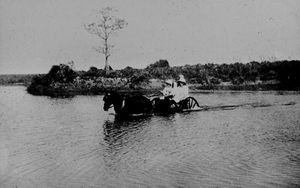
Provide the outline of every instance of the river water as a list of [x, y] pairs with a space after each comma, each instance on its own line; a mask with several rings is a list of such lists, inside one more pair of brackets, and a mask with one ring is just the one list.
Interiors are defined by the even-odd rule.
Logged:
[[57, 99], [41, 96], [34, 96], [27, 94], [23, 86], [1, 86], [0, 94], [0, 187], [29, 187], [127, 187], [300, 187], [300, 95], [277, 92], [246, 92], [234, 93], [228, 92], [191, 94], [199, 101], [200, 105], [216, 106], [229, 105], [242, 105], [230, 110], [219, 109], [187, 113], [180, 113], [167, 116], [156, 116], [122, 120], [114, 119], [113, 110], [104, 113], [102, 96], [78, 96], [66, 99]]

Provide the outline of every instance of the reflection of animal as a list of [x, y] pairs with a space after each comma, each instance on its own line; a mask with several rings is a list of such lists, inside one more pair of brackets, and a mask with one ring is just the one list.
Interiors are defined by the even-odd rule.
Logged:
[[111, 107], [113, 106], [116, 113], [116, 114], [120, 115], [139, 114], [148, 114], [152, 112], [152, 105], [150, 100], [145, 97], [141, 95], [131, 95], [133, 96], [127, 95], [122, 95], [115, 92], [108, 92], [110, 93], [106, 93], [103, 99], [104, 103], [104, 105], [103, 109], [106, 111]]

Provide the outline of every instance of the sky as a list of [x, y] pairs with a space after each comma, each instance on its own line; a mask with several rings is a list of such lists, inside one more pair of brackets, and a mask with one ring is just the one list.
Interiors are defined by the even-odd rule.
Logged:
[[101, 44], [100, 39], [95, 35], [90, 34], [84, 29], [84, 25], [94, 21], [96, 10], [109, 6], [119, 10], [116, 15], [128, 21], [128, 26], [113, 37], [111, 41], [115, 46], [108, 63], [115, 69], [120, 69], [129, 66], [136, 68], [144, 68], [148, 65], [160, 59], [167, 59], [171, 66], [179, 66], [187, 64], [227, 63], [269, 60], [300, 60], [300, 0], [176, 0], [0, 0], [0, 74], [33, 73], [47, 73], [53, 64], [67, 63], [73, 59], [76, 70], [87, 70], [92, 66], [104, 68], [104, 57], [92, 48]]

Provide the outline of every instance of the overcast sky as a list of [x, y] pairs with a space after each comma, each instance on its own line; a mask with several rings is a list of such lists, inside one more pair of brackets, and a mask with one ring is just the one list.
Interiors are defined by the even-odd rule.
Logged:
[[128, 26], [113, 38], [113, 42], [116, 46], [110, 60], [110, 64], [113, 68], [118, 69], [128, 66], [142, 68], [160, 59], [167, 59], [171, 66], [190, 64], [220, 63], [247, 62], [253, 60], [300, 59], [300, 0], [185, 0], [179, 1], [165, 0], [36, 0], [0, 0], [0, 74], [13, 73], [46, 73], [53, 64], [66, 63], [72, 59], [75, 63], [76, 70], [86, 70], [91, 66], [104, 68], [104, 57], [92, 49], [99, 44], [100, 40], [94, 35], [89, 34], [83, 27], [83, 23], [88, 23], [94, 19], [95, 10], [108, 6], [111, 6], [120, 10], [118, 14], [128, 22]]

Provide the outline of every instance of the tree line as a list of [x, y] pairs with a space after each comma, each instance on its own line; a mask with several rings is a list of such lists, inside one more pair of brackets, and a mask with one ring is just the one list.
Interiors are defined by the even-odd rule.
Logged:
[[[264, 87], [261, 89], [281, 89], [300, 90], [300, 78], [299, 74], [300, 70], [300, 60], [286, 61], [279, 61], [271, 62], [267, 61], [259, 62], [253, 61], [245, 64], [241, 63], [227, 64], [215, 64], [211, 63], [207, 64], [202, 64], [178, 66], [170, 67], [168, 60], [160, 60], [142, 69], [138, 69], [130, 67], [129, 66], [123, 69], [117, 70], [110, 69], [108, 73], [105, 69], [99, 69], [95, 67], [90, 67], [89, 71], [75, 71], [67, 64], [54, 65], [47, 74], [36, 76], [32, 79], [31, 84], [27, 89], [31, 93], [43, 93], [42, 90], [51, 90], [53, 84], [58, 83], [63, 87], [77, 89], [84, 88], [84, 84], [79, 88], [75, 87], [74, 83], [79, 80], [86, 84], [89, 81], [97, 83], [98, 78], [114, 78], [112, 79], [126, 78], [131, 86], [145, 85], [150, 82], [150, 79], [158, 79], [162, 80], [172, 78], [177, 80], [180, 73], [184, 75], [188, 83], [188, 84], [196, 86], [200, 89], [226, 89], [226, 87], [218, 87], [225, 83], [235, 87], [228, 87], [227, 89], [242, 90], [256, 90], [259, 88], [253, 86], [259, 85]], [[106, 88], [93, 88], [100, 91]], [[249, 85], [252, 87], [244, 87]]]
[[288, 60], [271, 62], [267, 61], [259, 62], [253, 61], [245, 64], [241, 63], [225, 64], [215, 64], [211, 63], [205, 64], [187, 65], [170, 67], [168, 60], [160, 60], [152, 64], [151, 64], [144, 69], [138, 69], [130, 67], [129, 66], [120, 70], [111, 70], [108, 74], [103, 70], [92, 67], [86, 72], [81, 72], [81, 76], [93, 76], [110, 77], [131, 78], [132, 82], [144, 82], [152, 78], [157, 79], [165, 79], [170, 78], [177, 79], [179, 74], [183, 74], [189, 83], [192, 83], [206, 85], [216, 85], [225, 82], [230, 82], [231, 84], [238, 85], [253, 82], [278, 81], [282, 86], [289, 87], [300, 87], [300, 61], [298, 60], [286, 61]]

